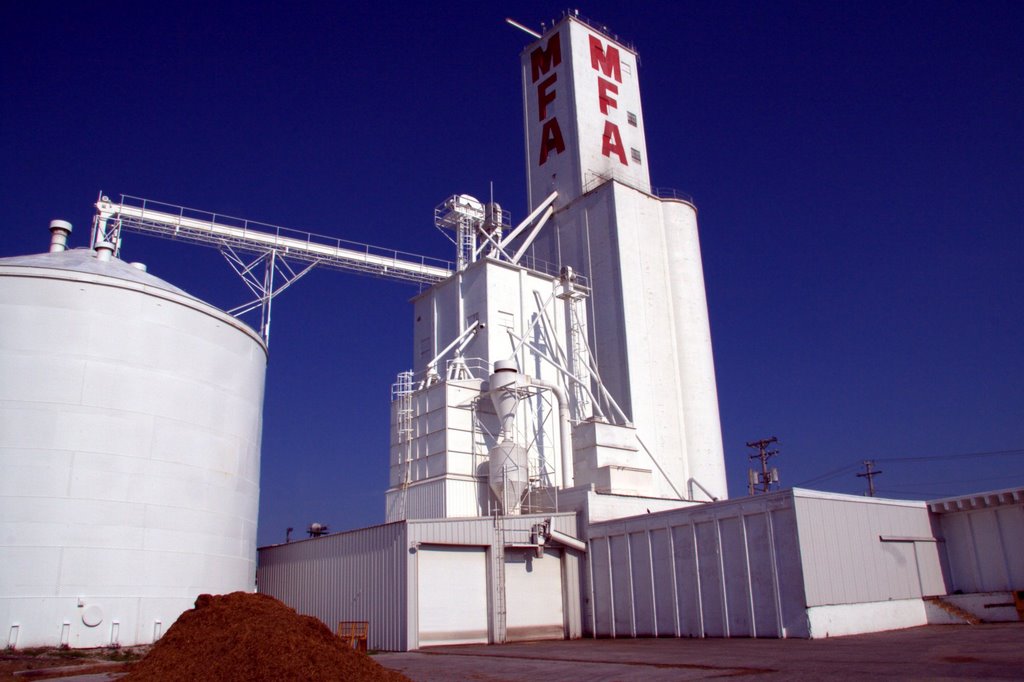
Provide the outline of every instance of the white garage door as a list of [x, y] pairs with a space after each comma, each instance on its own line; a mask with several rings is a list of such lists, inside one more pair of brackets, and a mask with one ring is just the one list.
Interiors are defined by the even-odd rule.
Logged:
[[510, 550], [506, 550], [506, 567], [507, 641], [546, 639], [560, 639], [564, 638], [561, 554], [558, 550], [546, 550], [543, 558], [536, 558], [532, 550]]
[[487, 583], [486, 554], [484, 548], [421, 546], [418, 552], [418, 599], [419, 645], [424, 646], [488, 642]]

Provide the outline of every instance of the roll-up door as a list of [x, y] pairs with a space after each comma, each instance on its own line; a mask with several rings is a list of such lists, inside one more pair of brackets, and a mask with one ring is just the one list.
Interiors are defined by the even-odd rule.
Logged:
[[507, 615], [507, 641], [546, 639], [563, 639], [564, 631], [562, 572], [561, 551], [547, 549], [543, 558], [537, 558], [532, 550], [517, 550], [507, 549], [505, 571]]
[[432, 546], [423, 545], [418, 552], [418, 601], [419, 645], [424, 646], [488, 642], [487, 581], [486, 555], [485, 548]]

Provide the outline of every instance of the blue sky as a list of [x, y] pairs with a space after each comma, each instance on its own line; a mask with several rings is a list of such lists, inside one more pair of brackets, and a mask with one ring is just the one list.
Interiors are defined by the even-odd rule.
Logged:
[[[860, 494], [866, 483], [854, 475], [862, 459], [877, 459], [881, 494], [927, 498], [1024, 484], [1024, 47], [1024, 6], [1016, 2], [592, 3], [579, 10], [638, 47], [652, 183], [694, 195], [699, 217], [731, 496], [746, 494], [747, 440], [779, 436], [782, 483]], [[450, 243], [432, 227], [432, 208], [452, 193], [494, 194], [519, 219], [526, 203], [518, 55], [528, 37], [503, 22], [507, 15], [535, 28], [559, 15], [561, 7], [536, 2], [417, 4], [400, 10], [348, 3], [8, 3], [0, 21], [0, 188], [4, 211], [0, 256], [44, 251], [53, 217], [74, 222], [73, 246], [85, 246], [95, 195], [124, 193], [448, 259]], [[382, 521], [387, 462], [389, 385], [412, 361], [410, 285], [317, 270], [276, 301], [265, 406], [260, 544], [283, 540], [284, 529], [321, 521], [338, 530]], [[246, 292], [214, 250], [128, 235], [124, 257], [148, 263], [152, 273], [224, 308], [244, 301]]]

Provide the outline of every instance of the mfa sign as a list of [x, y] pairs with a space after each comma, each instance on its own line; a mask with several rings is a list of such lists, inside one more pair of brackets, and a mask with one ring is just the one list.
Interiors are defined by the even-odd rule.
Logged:
[[614, 178], [648, 192], [650, 186], [637, 75], [635, 53], [572, 17], [568, 17], [523, 52], [522, 62], [526, 118], [525, 122], [531, 207], [541, 201], [553, 190], [559, 190], [558, 204], [563, 205], [608, 178]]

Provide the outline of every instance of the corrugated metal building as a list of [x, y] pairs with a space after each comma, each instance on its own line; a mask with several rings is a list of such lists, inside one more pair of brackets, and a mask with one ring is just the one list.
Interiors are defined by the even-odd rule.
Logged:
[[403, 651], [431, 645], [545, 639], [579, 638], [582, 634], [580, 594], [584, 563], [579, 550], [550, 540], [539, 557], [534, 539], [539, 526], [574, 538], [579, 535], [575, 513], [403, 521], [259, 549], [257, 577], [259, 591], [280, 599], [301, 613], [312, 615], [332, 626], [340, 621], [369, 621], [368, 647], [376, 649]]
[[795, 489], [775, 493], [599, 523], [589, 526], [589, 602], [593, 605], [585, 619], [587, 631], [596, 636], [697, 636], [822, 637], [925, 624], [927, 620], [922, 596], [946, 594], [937, 545], [926, 503], [861, 497]]
[[945, 553], [948, 564], [949, 592], [978, 593], [1017, 590], [1024, 589], [1024, 489], [1016, 488], [932, 501], [928, 503], [945, 541]]

